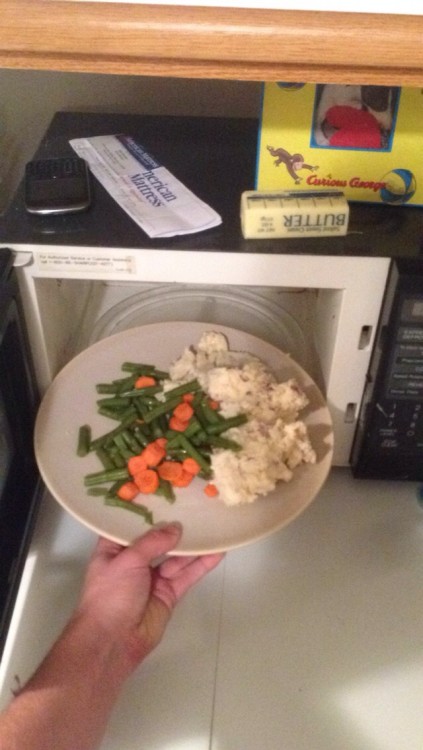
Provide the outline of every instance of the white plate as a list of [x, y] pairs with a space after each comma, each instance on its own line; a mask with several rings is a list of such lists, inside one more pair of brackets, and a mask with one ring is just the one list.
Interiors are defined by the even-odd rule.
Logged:
[[299, 515], [313, 500], [322, 486], [330, 469], [333, 449], [333, 432], [330, 414], [320, 391], [306, 372], [287, 355], [261, 339], [228, 327], [196, 322], [168, 322], [152, 324], [130, 329], [101, 340], [81, 353], [59, 372], [44, 397], [37, 416], [35, 431], [35, 450], [40, 472], [48, 489], [61, 505], [81, 522], [99, 534], [123, 544], [128, 544], [149, 528], [141, 517], [125, 509], [105, 506], [102, 498], [87, 495], [83, 482], [85, 474], [101, 470], [97, 457], [93, 453], [82, 459], [76, 455], [77, 436], [80, 425], [90, 423], [94, 437], [112, 429], [114, 422], [96, 413], [96, 384], [122, 377], [121, 364], [127, 360], [147, 362], [165, 370], [181, 354], [186, 346], [195, 345], [205, 330], [218, 330], [227, 336], [231, 349], [252, 352], [268, 365], [280, 382], [294, 376], [308, 395], [310, 404], [302, 415], [309, 429], [310, 438], [317, 455], [317, 463], [300, 466], [289, 483], [279, 483], [273, 492], [251, 504], [228, 507], [216, 499], [207, 498], [203, 492], [204, 481], [197, 479], [187, 488], [178, 491], [176, 502], [170, 505], [160, 497], [148, 496], [146, 503], [151, 509], [156, 523], [176, 520], [182, 523], [185, 532], [175, 553], [183, 555], [229, 550], [258, 540], [280, 529]]

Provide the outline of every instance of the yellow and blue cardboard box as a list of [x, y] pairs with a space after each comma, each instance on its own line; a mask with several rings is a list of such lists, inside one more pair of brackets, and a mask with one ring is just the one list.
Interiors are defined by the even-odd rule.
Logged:
[[423, 141], [423, 89], [411, 88], [330, 84], [290, 84], [281, 82], [264, 84], [263, 98], [257, 157], [256, 190], [300, 190], [333, 189], [342, 190], [349, 201], [380, 203], [399, 205], [423, 205], [423, 160], [421, 156]]

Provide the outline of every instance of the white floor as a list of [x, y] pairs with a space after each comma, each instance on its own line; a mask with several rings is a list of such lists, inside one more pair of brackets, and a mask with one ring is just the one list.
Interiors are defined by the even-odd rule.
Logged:
[[[423, 741], [423, 715], [420, 704], [423, 693], [423, 571], [420, 558], [423, 545], [423, 510], [418, 501], [416, 484], [353, 481], [348, 470], [336, 469], [312, 506], [290, 526], [266, 540], [228, 554], [224, 563], [180, 604], [161, 646], [129, 681], [113, 715], [101, 750], [362, 750], [421, 750]], [[26, 678], [62, 626], [73, 605], [94, 536], [61, 511], [54, 501], [46, 498], [0, 673], [3, 705], [17, 677]]]

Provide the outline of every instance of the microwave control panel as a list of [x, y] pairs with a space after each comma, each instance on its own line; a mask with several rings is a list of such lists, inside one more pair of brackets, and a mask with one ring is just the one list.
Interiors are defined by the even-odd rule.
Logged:
[[411, 270], [396, 263], [389, 282], [375, 349], [369, 371], [351, 461], [354, 475], [358, 477], [423, 480], [423, 273], [406, 273]]

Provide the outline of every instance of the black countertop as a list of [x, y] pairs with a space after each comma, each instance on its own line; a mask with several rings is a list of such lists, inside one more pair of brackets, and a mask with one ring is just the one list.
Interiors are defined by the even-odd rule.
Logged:
[[212, 118], [59, 112], [54, 117], [34, 157], [47, 158], [74, 155], [69, 139], [119, 133], [131, 135], [183, 183], [221, 215], [223, 223], [218, 227], [191, 235], [162, 239], [152, 239], [118, 206], [96, 179], [92, 178], [93, 203], [86, 213], [58, 216], [34, 216], [27, 213], [24, 206], [22, 183], [5, 214], [0, 219], [0, 243], [18, 243], [77, 246], [218, 251], [241, 253], [301, 254], [397, 257], [414, 257], [422, 255], [423, 239], [423, 209], [415, 207], [396, 207], [377, 204], [350, 203], [350, 220], [348, 236], [300, 239], [260, 240], [245, 240], [242, 236], [239, 217], [241, 192], [254, 188], [259, 121], [254, 119]]

